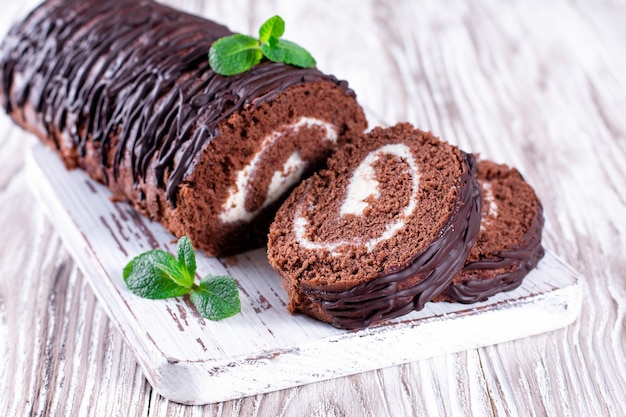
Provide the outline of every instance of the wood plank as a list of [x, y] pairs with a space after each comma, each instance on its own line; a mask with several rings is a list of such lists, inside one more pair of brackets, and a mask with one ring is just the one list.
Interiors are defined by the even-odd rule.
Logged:
[[468, 306], [456, 303], [430, 303], [425, 309], [388, 322], [384, 325], [358, 331], [342, 331], [304, 316], [289, 314], [286, 309], [287, 299], [278, 275], [268, 265], [264, 250], [251, 251], [228, 260], [210, 258], [198, 253], [198, 267], [202, 274], [228, 274], [237, 278], [242, 296], [242, 313], [234, 318], [216, 323], [202, 319], [184, 298], [156, 301], [137, 298], [125, 288], [121, 275], [124, 265], [133, 257], [145, 250], [158, 247], [173, 252], [172, 236], [159, 225], [142, 217], [126, 204], [111, 202], [111, 194], [105, 187], [92, 181], [81, 170], [67, 172], [55, 153], [42, 146], [35, 146], [27, 168], [29, 182], [42, 205], [47, 208], [64, 241], [136, 356], [152, 386], [165, 397], [178, 402], [194, 404], [210, 403], [248, 396], [431, 357], [436, 355], [470, 349], [552, 330], [570, 323], [578, 314], [582, 297], [577, 274], [549, 253], [518, 290], [493, 296], [489, 301]]

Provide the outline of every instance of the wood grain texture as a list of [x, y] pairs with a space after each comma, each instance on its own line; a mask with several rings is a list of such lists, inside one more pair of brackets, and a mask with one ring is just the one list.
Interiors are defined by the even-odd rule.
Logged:
[[[211, 17], [250, 34], [264, 18], [277, 12], [287, 19], [287, 36], [310, 48], [324, 71], [349, 79], [367, 112], [371, 125], [407, 120], [469, 150], [518, 167], [543, 200], [546, 210], [545, 245], [584, 275], [585, 304], [580, 318], [566, 329], [490, 347], [204, 407], [183, 406], [166, 401], [151, 390], [140, 371], [55, 232], [27, 190], [22, 167], [25, 149], [32, 139], [0, 116], [0, 228], [6, 237], [0, 244], [0, 405], [7, 415], [144, 416], [310, 416], [486, 415], [623, 416], [626, 402], [626, 197], [626, 48], [626, 6], [623, 1], [486, 2], [453, 0], [437, 2], [382, 1], [290, 2], [285, 0], [209, 2], [185, 0], [176, 5]], [[0, 33], [4, 33], [16, 15], [24, 15], [37, 0], [5, 0], [0, 18]]]

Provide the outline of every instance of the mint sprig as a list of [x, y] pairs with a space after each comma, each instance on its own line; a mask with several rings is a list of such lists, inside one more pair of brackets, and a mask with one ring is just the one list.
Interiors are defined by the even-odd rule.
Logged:
[[307, 50], [293, 42], [281, 39], [285, 29], [285, 21], [279, 16], [274, 16], [263, 23], [259, 30], [259, 40], [246, 35], [237, 34], [221, 38], [214, 42], [209, 51], [209, 62], [212, 68], [216, 73], [226, 76], [239, 74], [247, 71], [259, 63], [264, 56], [271, 61], [284, 63], [304, 68], [309, 68], [316, 65], [316, 61]]
[[151, 299], [163, 299], [181, 296], [189, 294], [192, 302], [203, 317], [212, 320], [221, 320], [237, 314], [242, 309], [236, 281], [230, 276], [208, 276], [201, 280], [199, 284], [195, 284], [196, 262], [195, 253], [189, 238], [184, 236], [178, 240], [177, 249], [177, 257], [160, 249], [151, 250], [137, 256], [127, 264], [123, 271], [123, 278], [130, 291], [141, 297]]

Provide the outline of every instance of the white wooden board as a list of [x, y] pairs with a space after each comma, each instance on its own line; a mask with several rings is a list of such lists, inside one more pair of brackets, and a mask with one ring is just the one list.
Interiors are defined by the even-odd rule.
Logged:
[[422, 359], [441, 354], [481, 347], [552, 330], [570, 324], [578, 314], [582, 299], [581, 285], [575, 272], [549, 252], [518, 290], [494, 296], [486, 302], [469, 305], [446, 303], [429, 303], [425, 309], [390, 321], [383, 325], [359, 331], [343, 331], [301, 315], [290, 315], [286, 309], [286, 297], [277, 274], [269, 267], [263, 250], [255, 250], [231, 259], [209, 258], [198, 252], [198, 274], [229, 274], [236, 278], [240, 287], [242, 306], [241, 314], [221, 322], [211, 322], [200, 317], [186, 298], [158, 301], [141, 299], [128, 291], [122, 279], [122, 270], [130, 259], [141, 252], [156, 247], [175, 252], [174, 237], [159, 225], [143, 217], [125, 203], [112, 203], [107, 188], [89, 179], [81, 170], [67, 172], [54, 152], [37, 144], [30, 156], [27, 167], [29, 183], [101, 302], [132, 350], [153, 388], [169, 400], [189, 404], [205, 404], [243, 397]]

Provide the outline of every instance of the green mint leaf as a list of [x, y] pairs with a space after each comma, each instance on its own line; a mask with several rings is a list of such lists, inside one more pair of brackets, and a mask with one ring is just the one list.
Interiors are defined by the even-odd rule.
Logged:
[[277, 48], [276, 47], [279, 41], [279, 38], [272, 36], [262, 45], [261, 46], [261, 50], [263, 50], [263, 45], [267, 45], [265, 47], [273, 48]]
[[226, 276], [207, 276], [198, 286], [194, 286], [190, 294], [191, 300], [203, 317], [212, 320], [221, 320], [232, 316], [241, 311], [241, 304], [236, 281], [232, 277]]
[[188, 236], [184, 236], [179, 239], [177, 247], [177, 258], [171, 254], [159, 249], [148, 251], [132, 259], [123, 270], [123, 278], [130, 291], [139, 296], [151, 299], [165, 299], [190, 294], [191, 301], [195, 304], [203, 317], [213, 320], [220, 320], [237, 314], [241, 309], [237, 282], [230, 276], [208, 276], [197, 285], [194, 284], [196, 265], [195, 253]]
[[271, 61], [276, 62], [284, 62], [285, 58], [285, 49], [278, 47], [278, 38], [271, 38], [267, 42], [262, 44], [261, 48], [263, 55]]
[[209, 51], [209, 60], [211, 67], [216, 73], [227, 76], [243, 73], [259, 63], [263, 57], [257, 40], [251, 37], [240, 34], [236, 34], [222, 38], [214, 42]]
[[180, 264], [184, 266], [184, 271], [190, 287], [193, 283], [194, 279], [196, 270], [196, 260], [195, 253], [192, 246], [189, 236], [184, 236], [179, 239], [177, 246], [177, 257]]
[[280, 39], [284, 33], [285, 27], [285, 21], [279, 16], [274, 16], [263, 23], [259, 30], [259, 41], [249, 36], [237, 34], [221, 38], [214, 42], [209, 51], [209, 59], [211, 67], [216, 73], [226, 76], [239, 74], [249, 70], [260, 62], [264, 56], [271, 61], [279, 62], [304, 68], [314, 67], [316, 62], [309, 52], [300, 46], [293, 42]]
[[174, 297], [188, 294], [191, 286], [181, 285], [180, 280], [171, 278], [177, 275], [176, 266], [178, 262], [172, 255], [160, 249], [150, 251], [146, 252], [136, 257], [127, 264], [123, 271], [123, 278], [129, 290], [135, 294], [144, 298], [155, 299], [161, 299]]
[[262, 44], [270, 40], [272, 37], [277, 39], [281, 37], [284, 33], [285, 27], [285, 23], [283, 19], [279, 16], [273, 16], [266, 21], [259, 29], [259, 40]]
[[167, 264], [159, 262], [155, 263], [154, 266], [157, 270], [161, 272], [168, 278], [178, 285], [190, 289], [194, 282], [194, 277], [189, 275], [187, 270], [185, 266], [172, 256], [173, 257], [168, 258], [168, 262]]
[[316, 65], [316, 61], [307, 50], [293, 42], [281, 39], [277, 39], [277, 43], [273, 46], [268, 42], [261, 45], [261, 49], [266, 57], [273, 62], [280, 62], [304, 68], [314, 67]]

